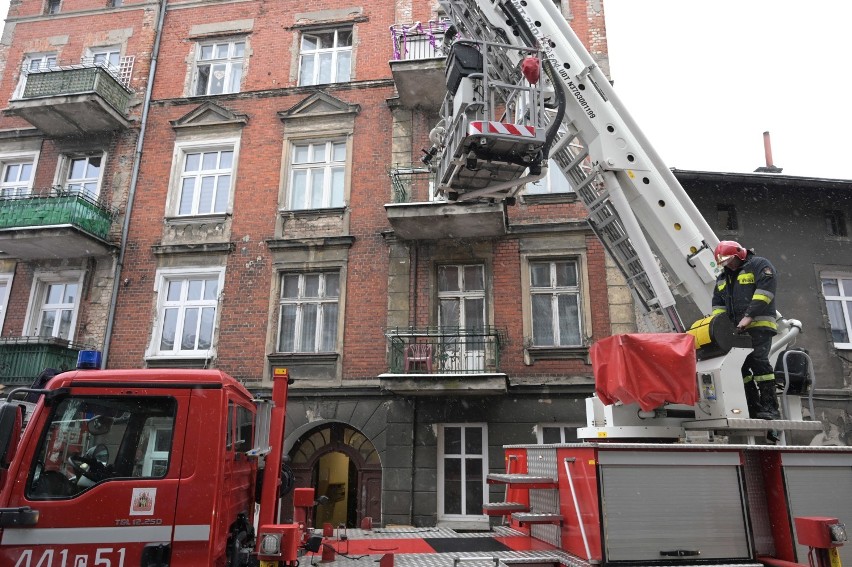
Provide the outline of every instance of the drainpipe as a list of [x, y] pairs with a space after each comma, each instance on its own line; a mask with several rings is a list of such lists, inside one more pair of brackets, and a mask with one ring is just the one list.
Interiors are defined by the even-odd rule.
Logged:
[[138, 178], [141, 162], [143, 142], [144, 140], [158, 57], [165, 17], [167, 0], [160, 0], [160, 7], [147, 84], [143, 102], [143, 106], [139, 133], [135, 150], [130, 184], [121, 235], [120, 246], [110, 303], [104, 341], [102, 361], [102, 370], [106, 368], [108, 360], [111, 338], [113, 330], [118, 296], [121, 284], [121, 276], [127, 244], [132, 209], [138, 183]]

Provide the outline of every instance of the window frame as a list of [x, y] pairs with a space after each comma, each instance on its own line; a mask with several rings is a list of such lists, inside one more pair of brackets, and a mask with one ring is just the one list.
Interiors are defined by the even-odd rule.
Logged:
[[[547, 428], [560, 429], [560, 439], [559, 444], [572, 443], [578, 443], [579, 441], [576, 431], [577, 427], [581, 427], [586, 424], [578, 423], [555, 422], [551, 423], [540, 423], [535, 426], [536, 444], [545, 444], [543, 439], [544, 435], [544, 429]], [[575, 431], [571, 439], [566, 439], [566, 429], [574, 429]]]
[[[342, 314], [343, 274], [341, 268], [324, 268], [300, 271], [290, 270], [283, 270], [278, 273], [278, 295], [277, 312], [278, 318], [275, 348], [277, 353], [284, 354], [311, 355], [316, 354], [337, 353], [341, 351], [340, 342], [341, 318]], [[305, 304], [317, 304], [316, 326], [314, 330], [314, 350], [302, 350], [303, 330], [302, 326]], [[323, 307], [329, 304], [334, 304], [337, 308], [335, 326], [331, 335], [334, 339], [334, 350], [321, 350], [325, 322], [325, 311]], [[282, 350], [284, 339], [284, 310], [286, 305], [296, 305], [297, 312], [294, 322], [293, 350]], [[322, 294], [316, 297], [307, 297], [303, 295], [305, 284], [305, 276], [319, 275], [320, 279], [318, 287]], [[294, 298], [284, 298], [284, 279], [289, 276], [298, 276], [298, 296]], [[333, 298], [327, 295], [326, 274], [336, 274], [338, 279], [338, 294]]]
[[[92, 152], [90, 153], [75, 153], [63, 154], [60, 159], [59, 169], [56, 182], [56, 185], [60, 186], [62, 191], [77, 195], [85, 195], [95, 200], [99, 199], [103, 182], [105, 165], [107, 156], [105, 152]], [[95, 186], [94, 192], [87, 191], [85, 187], [73, 189], [68, 187], [72, 184], [70, 177], [73, 167], [73, 163], [78, 160], [84, 159], [88, 162], [91, 158], [100, 158], [100, 164], [97, 178], [93, 182], [91, 177], [83, 177], [74, 185], [83, 185], [94, 182]]]
[[[719, 233], [728, 234], [736, 233], [739, 229], [739, 221], [737, 208], [735, 204], [731, 203], [716, 203], [716, 227]], [[723, 215], [724, 213], [724, 218], [727, 222], [723, 225]]]
[[[559, 168], [558, 164], [553, 159], [549, 159], [546, 176], [535, 182], [525, 184], [523, 192], [524, 196], [561, 195], [575, 194], [575, 191], [570, 182]], [[541, 187], [542, 189], [536, 191], [535, 187]], [[554, 176], [559, 176], [555, 180]]]
[[848, 222], [844, 211], [840, 209], [826, 209], [823, 216], [824, 218], [826, 232], [826, 236], [833, 239], [845, 239], [849, 237]]
[[[475, 428], [479, 428], [482, 433], [482, 452], [478, 456], [482, 464], [482, 488], [483, 504], [488, 501], [489, 496], [487, 480], [489, 469], [488, 451], [489, 447], [488, 423], [439, 423], [437, 441], [437, 517], [439, 521], [466, 521], [471, 522], [488, 521], [488, 516], [482, 513], [482, 505], [478, 506], [479, 514], [451, 514], [445, 513], [445, 464], [448, 457], [459, 456], [462, 466], [462, 478], [466, 478], [465, 474], [467, 466], [466, 462], [469, 454], [465, 450], [464, 434], [461, 443], [462, 452], [458, 454], [446, 454], [445, 449], [445, 436], [447, 428]], [[461, 482], [462, 492], [461, 499], [463, 511], [467, 512], [466, 499], [466, 482]]]
[[[584, 330], [582, 277], [581, 264], [578, 258], [567, 256], [565, 257], [543, 258], [529, 258], [527, 262], [528, 268], [530, 315], [530, 346], [534, 348], [575, 348], [584, 346], [585, 329]], [[576, 297], [577, 307], [577, 330], [578, 343], [561, 344], [560, 327], [558, 308], [558, 297], [572, 295]], [[551, 329], [553, 333], [554, 344], [536, 344], [535, 339], [536, 320], [533, 298], [538, 295], [551, 295]], [[576, 285], [570, 286], [557, 286], [555, 280], [555, 263], [568, 262], [574, 265], [576, 280]], [[549, 263], [549, 273], [551, 285], [547, 287], [534, 287], [532, 279], [533, 264]]]
[[[227, 95], [240, 93], [245, 76], [248, 59], [247, 55], [248, 49], [248, 36], [236, 36], [234, 37], [224, 37], [195, 41], [190, 86], [190, 96], [194, 97]], [[214, 65], [225, 65], [223, 88], [222, 92], [210, 93], [211, 83], [210, 76], [213, 72]], [[208, 59], [202, 59], [204, 47], [213, 46], [214, 54], [218, 46], [228, 44], [228, 54], [224, 57], [215, 57]], [[200, 85], [200, 70], [201, 66], [210, 66], [206, 85], [203, 93], [198, 92]], [[233, 74], [235, 64], [239, 64], [240, 68], [237, 84], [233, 84], [234, 79]], [[237, 44], [242, 44], [242, 54], [238, 56], [234, 54]]]
[[[35, 174], [37, 170], [39, 153], [37, 152], [12, 152], [0, 154], [0, 198], [6, 198], [25, 197], [31, 195], [34, 187]], [[6, 195], [7, 188], [4, 180], [6, 176], [8, 166], [24, 163], [31, 163], [31, 169], [30, 178], [26, 187], [24, 187], [18, 183], [10, 184], [9, 189], [16, 188], [16, 194]]]
[[[44, 52], [25, 53], [21, 66], [21, 72], [20, 77], [12, 98], [19, 99], [23, 96], [25, 89], [27, 78], [30, 72], [40, 72], [58, 68], [58, 52], [54, 51], [48, 51]], [[31, 69], [33, 61], [41, 61], [37, 69]]]
[[[30, 464], [26, 486], [26, 498], [36, 501], [51, 500], [61, 497], [67, 502], [85, 493], [105, 484], [132, 479], [155, 483], [174, 475], [170, 472], [180, 414], [180, 409], [177, 399], [172, 396], [153, 394], [140, 398], [148, 402], [136, 415], [146, 417], [143, 423], [136, 419], [116, 421], [108, 416], [110, 425], [103, 434], [94, 434], [84, 426], [98, 416], [67, 420], [68, 414], [73, 410], [78, 415], [86, 408], [97, 408], [102, 404], [121, 404], [127, 401], [115, 396], [74, 395], [63, 398], [54, 404], [48, 415], [45, 428], [39, 438]], [[68, 467], [67, 456], [76, 452], [86, 454], [88, 450], [104, 446], [110, 451], [107, 471], [119, 462], [128, 463], [132, 468], [128, 476], [113, 468], [104, 478], [86, 479], [92, 483], [83, 485], [68, 483], [60, 493], [38, 493], [33, 490], [37, 486], [36, 471], [41, 468], [41, 474], [53, 470], [66, 477]], [[166, 467], [162, 474], [153, 474], [149, 464], [146, 472], [144, 462], [153, 446], [149, 432], [155, 424], [159, 424], [158, 431], [168, 431], [169, 436], [168, 451], [160, 451], [159, 460], [165, 457]], [[146, 450], [141, 457], [131, 461], [121, 459], [142, 449], [144, 443]], [[156, 415], [152, 408], [162, 411], [163, 415]], [[136, 442], [134, 447], [130, 444], [132, 440]]]
[[[204, 218], [211, 216], [225, 216], [232, 212], [234, 196], [240, 151], [240, 136], [223, 138], [212, 138], [208, 140], [195, 140], [179, 141], [175, 143], [173, 155], [172, 176], [170, 184], [169, 198], [167, 206], [167, 217], [183, 219]], [[228, 191], [227, 204], [224, 211], [220, 212], [202, 213], [197, 212], [201, 193], [198, 189], [193, 198], [193, 212], [186, 214], [181, 214], [180, 209], [182, 198], [184, 171], [186, 159], [189, 154], [228, 150], [232, 151], [232, 159], [230, 173], [230, 185]], [[202, 170], [198, 169], [200, 179]]]
[[[215, 267], [181, 268], [158, 268], [155, 278], [154, 292], [156, 299], [151, 338], [146, 355], [147, 359], [209, 359], [214, 357], [216, 351], [218, 330], [221, 313], [221, 303], [224, 287], [225, 267]], [[210, 347], [206, 349], [181, 349], [178, 339], [179, 330], [183, 329], [185, 312], [188, 307], [196, 307], [201, 308], [215, 306], [210, 337]], [[181, 289], [181, 297], [176, 305], [168, 305], [168, 284], [174, 281], [188, 281], [192, 279], [215, 279], [218, 287], [215, 300], [184, 300], [185, 294]], [[177, 308], [178, 312], [175, 322], [175, 340], [171, 350], [161, 350], [161, 346], [167, 308]]]
[[[122, 57], [122, 46], [118, 44], [88, 47], [86, 50], [86, 58], [90, 61], [92, 65], [101, 66], [116, 75], [119, 73]], [[98, 63], [96, 60], [102, 53], [107, 55], [105, 62]], [[114, 63], [109, 60], [110, 54], [115, 54], [115, 61]]]
[[[852, 281], [852, 272], [834, 271], [827, 271], [819, 274], [820, 280], [820, 292], [823, 302], [823, 307], [826, 313], [827, 328], [830, 340], [836, 349], [845, 350], [852, 350], [852, 284], [851, 282], [848, 290], [843, 284], [843, 280], [847, 280]], [[847, 342], [841, 342], [835, 341], [832, 335], [832, 328], [830, 322], [830, 313], [828, 307], [828, 301], [839, 301], [841, 305], [841, 314], [843, 315], [847, 336]], [[826, 295], [824, 287], [821, 282], [826, 279], [834, 279], [838, 281], [839, 295]]]
[[14, 279], [14, 275], [13, 271], [8, 273], [0, 273], [0, 332], [2, 332], [6, 314], [8, 309], [8, 304]]
[[[355, 30], [354, 25], [338, 25], [323, 28], [309, 29], [302, 30], [298, 37], [298, 57], [296, 81], [298, 87], [313, 86], [351, 82], [353, 69], [354, 57]], [[314, 35], [324, 34], [334, 32], [334, 45], [330, 48], [319, 48], [311, 50], [304, 50], [304, 37]], [[316, 64], [324, 53], [331, 53], [331, 67], [330, 80], [326, 82], [320, 82], [321, 65]], [[344, 52], [348, 52], [349, 58], [348, 75], [345, 80], [338, 80], [338, 56]], [[310, 81], [303, 82], [303, 69], [304, 61], [310, 54], [314, 63], [312, 76]], [[338, 47], [339, 31], [349, 31], [350, 41], [348, 46]]]
[[[39, 271], [34, 274], [24, 326], [26, 335], [48, 339], [52, 338], [66, 340], [70, 343], [75, 340], [78, 319], [81, 305], [85, 272], [81, 270], [63, 272], [55, 272]], [[44, 313], [50, 285], [61, 285], [73, 284], [77, 286], [76, 298], [70, 310], [71, 314], [68, 337], [63, 338], [57, 335], [39, 335], [37, 332], [42, 320], [42, 313]], [[61, 306], [55, 309], [62, 310]], [[60, 303], [55, 305], [65, 305]], [[55, 327], [58, 322], [54, 322]]]
[[44, 13], [47, 15], [55, 15], [61, 13], [62, 0], [46, 0], [45, 4]]
[[[348, 140], [346, 136], [334, 136], [328, 138], [306, 139], [291, 140], [288, 146], [287, 204], [289, 211], [313, 211], [325, 209], [341, 208], [347, 206], [347, 189], [349, 162], [350, 154]], [[304, 194], [305, 205], [309, 205], [313, 200], [313, 192], [312, 181], [316, 172], [322, 170], [323, 179], [321, 204], [317, 207], [309, 206], [295, 207], [296, 175], [300, 172], [306, 172]], [[309, 161], [296, 163], [296, 153], [299, 148], [308, 147], [308, 156], [313, 156], [315, 152], [314, 147], [322, 144], [325, 148], [324, 152], [327, 157], [323, 162]], [[340, 203], [334, 202], [335, 191], [333, 186], [334, 178], [334, 172], [338, 168], [342, 177], [342, 186], [340, 190]], [[336, 145], [342, 145], [344, 153], [342, 161], [335, 160], [334, 150]]]

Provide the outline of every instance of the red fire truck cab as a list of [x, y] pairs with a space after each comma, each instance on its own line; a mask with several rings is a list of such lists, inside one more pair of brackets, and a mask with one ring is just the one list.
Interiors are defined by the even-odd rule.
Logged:
[[[86, 370], [63, 373], [52, 380], [43, 391], [19, 442], [10, 431], [20, 431], [20, 406], [10, 402], [0, 407], [0, 421], [9, 425], [0, 436], [0, 564], [12, 567], [219, 565], [247, 565], [255, 542], [253, 525], [259, 468], [265, 456], [272, 465], [272, 456], [256, 445], [256, 404], [248, 390], [224, 372], [208, 370]], [[282, 429], [285, 403], [280, 403]], [[286, 403], [286, 378], [282, 399]]]

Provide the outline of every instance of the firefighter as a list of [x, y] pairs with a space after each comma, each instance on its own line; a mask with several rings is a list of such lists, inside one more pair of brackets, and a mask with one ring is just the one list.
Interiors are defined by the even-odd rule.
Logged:
[[774, 370], [769, 361], [769, 355], [773, 337], [777, 332], [775, 300], [776, 284], [776, 270], [768, 260], [755, 254], [752, 250], [746, 250], [736, 241], [721, 241], [715, 249], [715, 257], [719, 266], [724, 268], [717, 279], [712, 302], [712, 315], [725, 314], [732, 319], [739, 333], [747, 333], [751, 337], [753, 350], [747, 357], [742, 367], [742, 373], [749, 413], [752, 418], [763, 419], [781, 419], [776, 394]]

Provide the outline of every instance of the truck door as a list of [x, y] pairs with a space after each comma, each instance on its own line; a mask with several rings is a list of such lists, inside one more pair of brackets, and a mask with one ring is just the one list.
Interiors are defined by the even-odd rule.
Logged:
[[115, 389], [89, 388], [72, 388], [71, 394], [54, 400], [50, 411], [27, 428], [33, 428], [20, 467], [13, 475], [17, 480], [6, 506], [29, 506], [39, 512], [38, 525], [24, 528], [5, 527], [0, 538], [0, 564], [12, 567], [117, 567], [166, 563], [175, 533], [181, 531], [174, 523], [183, 443], [187, 417], [189, 390], [147, 388], [135, 392], [125, 389], [117, 396]]

